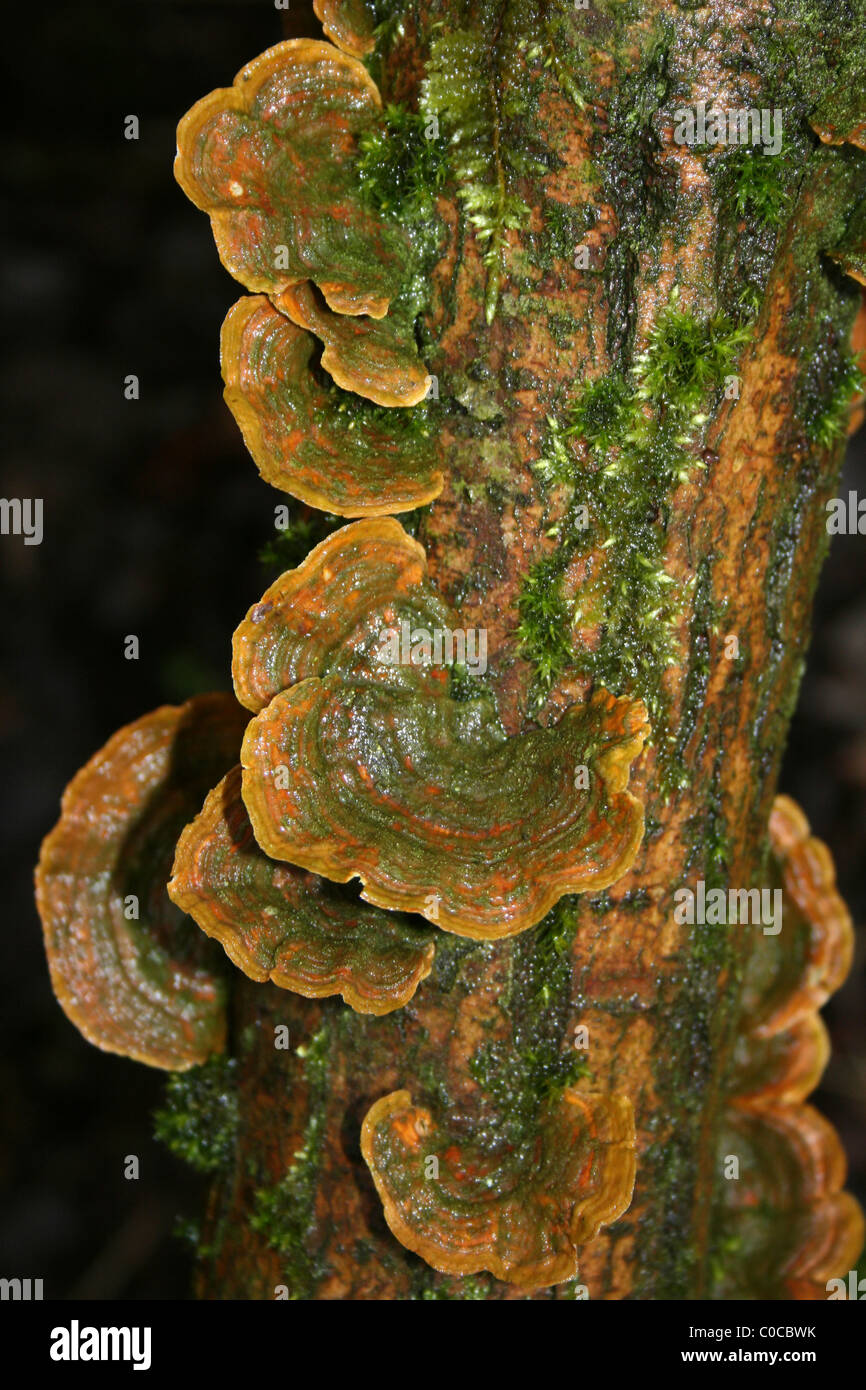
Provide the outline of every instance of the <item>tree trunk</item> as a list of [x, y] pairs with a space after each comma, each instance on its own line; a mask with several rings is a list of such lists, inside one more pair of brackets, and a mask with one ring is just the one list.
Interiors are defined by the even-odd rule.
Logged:
[[[487, 88], [474, 94], [490, 137], [489, 182], [527, 205], [521, 216], [479, 238], [454, 176], [438, 198], [447, 233], [426, 310], [427, 366], [438, 382], [449, 465], [443, 494], [418, 521], [432, 576], [469, 625], [488, 630], [489, 673], [509, 733], [552, 722], [597, 685], [645, 699], [654, 731], [631, 782], [646, 807], [647, 832], [632, 871], [604, 894], [579, 898], [522, 937], [484, 945], [441, 934], [434, 970], [405, 1008], [383, 1018], [358, 1015], [338, 1000], [310, 1001], [238, 978], [232, 1007], [240, 1124], [233, 1164], [215, 1179], [202, 1248], [198, 1293], [212, 1297], [349, 1299], [575, 1297], [573, 1282], [528, 1293], [488, 1276], [438, 1275], [391, 1234], [360, 1150], [360, 1125], [372, 1102], [398, 1087], [474, 1133], [539, 1100], [545, 1076], [573, 1052], [577, 1026], [587, 1028], [586, 1085], [630, 1097], [637, 1127], [637, 1188], [628, 1213], [581, 1250], [578, 1282], [594, 1298], [684, 1299], [720, 1296], [719, 1261], [734, 1260], [723, 1219], [719, 1146], [735, 1041], [743, 1029], [740, 986], [754, 931], [677, 923], [674, 894], [682, 885], [745, 888], [765, 883], [768, 819], [808, 640], [810, 606], [827, 538], [825, 501], [833, 494], [841, 458], [840, 391], [860, 291], [830, 258], [866, 188], [866, 156], [840, 138], [856, 123], [825, 117], [855, 89], [856, 18], [819, 5], [788, 5], [785, 23], [761, 0], [694, 7], [654, 0], [580, 8], [551, 0], [415, 0], [379, 42], [372, 68], [386, 100], [415, 105], [434, 36], [469, 27], [480, 42]], [[640, 412], [656, 433], [661, 462], [637, 461], [630, 503], [599, 490], [589, 430], [567, 431], [586, 383], [626, 382], [625, 412]], [[782, 113], [784, 140], [778, 154], [677, 141], [675, 111], [700, 102]], [[566, 659], [551, 657], [527, 599], [533, 579], [565, 624]], [[645, 351], [669, 382], [638, 400]], [[679, 314], [704, 333], [697, 355], [671, 328]], [[537, 467], [560, 444], [573, 480]], [[594, 527], [584, 543], [575, 510], [586, 497]], [[276, 1025], [289, 1025], [291, 1048], [274, 1048]], [[655, 580], [639, 570], [648, 534]], [[679, 408], [686, 423], [676, 438], [665, 422]], [[822, 143], [813, 124], [840, 141]]]

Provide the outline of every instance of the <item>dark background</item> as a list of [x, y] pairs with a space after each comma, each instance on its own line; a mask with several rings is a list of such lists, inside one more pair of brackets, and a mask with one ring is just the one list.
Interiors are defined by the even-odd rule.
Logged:
[[[229, 685], [230, 634], [266, 580], [257, 552], [272, 536], [276, 494], [260, 481], [221, 398], [217, 339], [224, 313], [242, 291], [219, 266], [207, 220], [189, 204], [171, 177], [176, 120], [197, 100], [286, 33], [320, 35], [310, 4], [292, 0], [288, 16], [266, 1], [117, 4], [31, 7], [25, 30], [10, 43], [13, 124], [5, 129], [2, 179], [10, 211], [0, 259], [5, 399], [0, 495], [45, 498], [44, 541], [38, 548], [12, 536], [0, 539], [3, 584], [0, 737], [4, 773], [0, 865], [3, 905], [0, 1178], [0, 1276], [43, 1277], [46, 1297], [169, 1298], [188, 1296], [189, 1256], [171, 1230], [178, 1213], [195, 1214], [202, 1183], [152, 1139], [151, 1113], [163, 1094], [162, 1074], [91, 1048], [67, 1021], [51, 995], [32, 894], [32, 868], [66, 782], [115, 729], [158, 705]], [[866, 539], [835, 537], [818, 596], [814, 640], [782, 781], [835, 854], [841, 886], [858, 923], [866, 915]], [[851, 1165], [851, 1187], [866, 1200], [866, 984], [862, 938], [852, 978], [826, 1011], [835, 1053], [816, 1101], [842, 1132]], [[866, 428], [849, 451], [843, 485], [866, 495]], [[122, 381], [129, 372], [140, 377], [141, 400], [125, 402]], [[124, 1155], [141, 1158], [140, 1181], [123, 1180]], [[124, 660], [124, 636], [140, 636], [140, 660]], [[140, 140], [124, 140], [124, 116], [139, 116]]]

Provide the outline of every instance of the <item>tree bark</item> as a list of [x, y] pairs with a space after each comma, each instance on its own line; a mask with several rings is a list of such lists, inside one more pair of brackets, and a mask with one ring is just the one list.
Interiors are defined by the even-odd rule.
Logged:
[[[420, 0], [405, 7], [403, 31], [376, 54], [383, 99], [415, 106], [435, 25], [470, 26], [483, 44], [498, 171], [529, 210], [520, 226], [505, 228], [496, 314], [487, 322], [491, 270], [452, 179], [438, 200], [446, 234], [427, 309], [428, 366], [439, 382], [448, 472], [444, 492], [418, 523], [433, 577], [470, 626], [487, 628], [491, 680], [509, 733], [551, 721], [592, 692], [597, 667], [585, 659], [608, 641], [602, 621], [580, 618], [569, 635], [575, 656], [544, 690], [519, 636], [519, 597], [534, 566], [557, 553], [589, 459], [579, 435], [568, 438], [579, 485], [543, 484], [536, 464], [549, 445], [550, 419], [563, 421], [584, 384], [614, 375], [630, 381], [671, 300], [701, 324], [721, 315], [750, 329], [733, 367], [738, 396], [710, 388], [684, 446], [692, 465], [653, 501], [661, 562], [675, 596], [671, 662], [659, 680], [623, 669], [618, 693], [648, 700], [654, 733], [631, 782], [647, 809], [647, 833], [632, 871], [605, 894], [573, 900], [575, 927], [551, 958], [542, 927], [498, 944], [442, 939], [433, 973], [406, 1007], [380, 1019], [238, 979], [232, 1004], [240, 1125], [233, 1166], [214, 1181], [197, 1287], [201, 1296], [272, 1298], [281, 1285], [295, 1298], [338, 1299], [574, 1297], [570, 1284], [527, 1293], [486, 1276], [462, 1279], [435, 1273], [391, 1236], [359, 1147], [360, 1124], [373, 1101], [398, 1087], [474, 1133], [525, 1100], [528, 1052], [564, 1056], [585, 1024], [590, 1088], [627, 1093], [634, 1105], [638, 1142], [637, 1185], [629, 1212], [581, 1251], [579, 1281], [594, 1298], [712, 1298], [717, 1245], [718, 1134], [741, 1017], [741, 973], [754, 936], [743, 927], [713, 932], [675, 922], [673, 892], [684, 883], [746, 888], [764, 881], [768, 818], [808, 641], [810, 606], [827, 538], [825, 505], [837, 481], [842, 445], [809, 427], [830, 402], [860, 297], [829, 258], [866, 186], [866, 156], [849, 146], [822, 144], [809, 127], [811, 109], [831, 98], [840, 44], [857, 45], [854, 20], [829, 22], [809, 63], [829, 73], [821, 93], [799, 88], [795, 45], [806, 42], [805, 5], [784, 32], [772, 6], [753, 0], [695, 8], [656, 0], [582, 10], [541, 0], [486, 0], [470, 5]], [[674, 140], [673, 109], [716, 97], [723, 107], [783, 108], [786, 140], [774, 171], [783, 204], [771, 222], [728, 194], [722, 157]], [[566, 554], [555, 578], [567, 605], [583, 592], [609, 593], [635, 563], [629, 536], [613, 515], [614, 545]], [[531, 74], [538, 91], [517, 122], [508, 115], [510, 96], [527, 92]], [[495, 1063], [483, 1080], [470, 1061], [482, 1046]], [[292, 1172], [285, 1211], [267, 1201]], [[276, 1025], [289, 1026], [291, 1049], [274, 1048]]]

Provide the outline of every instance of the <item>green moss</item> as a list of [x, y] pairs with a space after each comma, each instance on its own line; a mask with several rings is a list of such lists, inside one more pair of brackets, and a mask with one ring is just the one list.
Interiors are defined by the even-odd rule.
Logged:
[[447, 146], [443, 136], [435, 135], [427, 118], [393, 102], [384, 108], [380, 122], [359, 136], [360, 155], [356, 166], [365, 200], [374, 209], [414, 223], [432, 218], [435, 214], [435, 201], [448, 173]]
[[170, 1076], [167, 1081], [165, 1105], [154, 1113], [155, 1135], [176, 1155], [200, 1172], [211, 1173], [228, 1166], [233, 1160], [239, 1122], [236, 1063], [232, 1058], [216, 1057], [201, 1066]]
[[593, 448], [606, 452], [622, 440], [629, 429], [634, 408], [632, 391], [624, 377], [618, 374], [611, 374], [587, 386], [575, 403], [571, 419], [571, 432], [580, 436]]
[[807, 385], [802, 393], [799, 412], [807, 439], [822, 448], [828, 448], [845, 436], [851, 403], [855, 396], [866, 389], [866, 378], [857, 361], [847, 348], [838, 347], [836, 351], [826, 353], [822, 364], [811, 363]]
[[[724, 376], [733, 371], [748, 335], [746, 327], [722, 313], [703, 320], [679, 307], [676, 297], [660, 314], [645, 351], [629, 373], [613, 373], [583, 390], [563, 418], [552, 421], [538, 468], [543, 480], [574, 485], [574, 502], [588, 506], [589, 526], [575, 527], [576, 505], [562, 528], [562, 549], [548, 559], [548, 573], [556, 577], [569, 557], [606, 547], [614, 551], [614, 577], [601, 576], [604, 627], [597, 651], [575, 653], [567, 664], [617, 690], [642, 694], [653, 712], [661, 758], [661, 794], [677, 783], [676, 768], [696, 724], [709, 670], [709, 636], [718, 623], [722, 608], [713, 601], [708, 569], [698, 574], [691, 631], [692, 667], [683, 718], [676, 737], [668, 725], [662, 679], [671, 651], [671, 623], [680, 609], [662, 565], [670, 497], [678, 482], [702, 465], [699, 451], [708, 412], [716, 404]], [[667, 1045], [655, 1079], [665, 1101], [651, 1127], [658, 1133], [645, 1158], [645, 1178], [658, 1201], [658, 1219], [643, 1233], [637, 1277], [642, 1296], [689, 1297], [697, 1278], [691, 1224], [702, 1125], [714, 1076], [714, 1052], [726, 1024], [730, 991], [736, 978], [732, 944], [722, 934], [696, 929], [683, 955], [682, 971], [668, 986], [664, 1006]], [[728, 844], [716, 777], [704, 819], [694, 827], [693, 843], [703, 847], [705, 878], [721, 884], [727, 872]], [[683, 1116], [674, 1136], [667, 1131], [666, 1115]], [[567, 616], [569, 624], [581, 618], [580, 610]], [[729, 984], [720, 994], [719, 979], [724, 975]], [[609, 911], [609, 901], [595, 905], [599, 911]]]
[[[681, 308], [675, 293], [659, 314], [646, 347], [629, 375], [614, 372], [584, 388], [560, 418], [549, 417], [542, 453], [534, 468], [543, 484], [568, 483], [573, 489], [570, 511], [559, 529], [560, 547], [530, 570], [517, 601], [521, 619], [518, 631], [524, 653], [534, 662], [540, 696], [565, 669], [572, 668], [618, 693], [633, 693], [645, 700], [656, 727], [655, 740], [663, 754], [673, 746], [662, 679], [674, 655], [673, 632], [682, 600], [663, 564], [669, 501], [677, 485], [703, 466], [698, 450], [702, 432], [725, 376], [733, 369], [750, 331], [720, 314], [702, 319]], [[612, 556], [596, 581], [583, 586], [570, 610], [562, 594], [562, 576], [573, 557], [606, 551]], [[602, 640], [592, 649], [572, 650], [573, 626], [600, 624]], [[581, 443], [584, 462], [574, 450]]]
[[562, 898], [533, 932], [523, 934], [515, 947], [514, 970], [515, 985], [511, 1007], [515, 1028], [515, 1044], [527, 1071], [527, 1088], [538, 1100], [547, 1100], [579, 1082], [588, 1072], [586, 1054], [574, 1050], [564, 1032], [571, 1005], [572, 948], [579, 921], [579, 899]]
[[560, 551], [539, 561], [530, 569], [518, 597], [519, 624], [518, 636], [522, 652], [535, 668], [539, 701], [573, 657], [570, 635], [570, 619], [568, 607], [562, 595], [561, 588], [566, 556]]
[[[435, 203], [450, 170], [448, 140], [438, 132], [438, 123], [400, 103], [391, 102], [358, 138], [359, 151], [354, 171], [363, 203], [400, 229], [405, 239], [406, 253], [401, 286], [389, 305], [389, 317], [414, 331], [422, 357], [433, 347], [423, 316], [429, 302], [431, 286], [430, 272], [440, 252], [445, 229]], [[326, 376], [321, 381], [332, 392], [335, 423], [345, 416], [347, 428], [364, 429], [387, 423], [387, 433], [404, 433], [409, 444], [413, 438], [430, 439], [439, 408], [435, 399], [409, 410], [388, 411], [334, 385]], [[400, 13], [398, 28], [403, 27]]]
[[695, 410], [721, 383], [725, 375], [730, 373], [750, 335], [748, 326], [736, 325], [724, 314], [716, 314], [707, 319], [698, 319], [690, 311], [680, 309], [675, 291], [668, 305], [660, 311], [652, 327], [647, 348], [636, 359], [639, 396], [660, 406], [668, 406], [682, 416]]
[[314, 512], [299, 502], [289, 505], [288, 524], [282, 529], [276, 531], [273, 537], [259, 550], [258, 559], [267, 572], [275, 576], [300, 564], [312, 548], [345, 523], [345, 519], [328, 513]]
[[796, 162], [788, 156], [788, 151], [784, 144], [778, 155], [772, 156], [748, 146], [736, 146], [726, 150], [720, 158], [716, 186], [719, 193], [729, 202], [731, 209], [744, 218], [757, 221], [765, 226], [778, 227], [782, 223], [792, 204], [798, 174], [802, 176], [802, 160]]
[[480, 247], [487, 272], [485, 316], [489, 324], [496, 314], [503, 272], [502, 257], [506, 230], [524, 227], [529, 209], [511, 188], [513, 173], [527, 170], [511, 168], [519, 146], [507, 143], [503, 127], [507, 119], [520, 114], [521, 105], [516, 89], [503, 85], [496, 46], [488, 43], [483, 31], [486, 6], [479, 7], [478, 29], [460, 28], [436, 34], [431, 43], [430, 54], [421, 90], [420, 107], [425, 123], [439, 123], [447, 135], [451, 164], [461, 205]]
[[328, 414], [330, 426], [344, 429], [348, 438], [354, 433], [370, 432], [387, 434], [401, 450], [409, 449], [414, 442], [419, 445], [435, 436], [439, 427], [440, 405], [435, 399], [425, 400], [410, 408], [396, 408], [382, 406], [336, 385], [322, 368], [316, 369], [320, 383], [329, 394]]
[[534, 1146], [540, 1107], [583, 1078], [589, 1069], [585, 1055], [570, 1047], [564, 1033], [569, 1009], [572, 966], [571, 949], [578, 923], [578, 908], [574, 899], [564, 897], [535, 930], [523, 934], [515, 944], [511, 988], [502, 1006], [512, 1019], [513, 1033], [511, 1041], [496, 1040], [478, 1047], [470, 1060], [470, 1072], [484, 1092], [487, 1102], [473, 1129], [473, 1136], [486, 1150], [503, 1152], [503, 1160], [520, 1166]]
[[541, 976], [552, 975], [555, 970], [567, 957], [575, 938], [577, 927], [577, 915], [574, 900], [565, 897], [543, 920], [536, 929], [535, 938], [535, 957]]
[[465, 1276], [461, 1278], [445, 1278], [429, 1273], [426, 1279], [419, 1281], [419, 1290], [416, 1297], [424, 1301], [474, 1301], [487, 1299], [491, 1286], [491, 1281], [482, 1276]]
[[316, 1219], [315, 1204], [321, 1153], [324, 1136], [328, 1095], [330, 1039], [330, 1014], [319, 1030], [306, 1045], [295, 1050], [304, 1062], [304, 1080], [308, 1088], [309, 1116], [301, 1147], [296, 1151], [284, 1177], [275, 1185], [258, 1189], [255, 1193], [250, 1225], [265, 1236], [269, 1244], [284, 1257], [284, 1271], [291, 1299], [311, 1298], [323, 1273], [316, 1251]]
[[532, 261], [543, 273], [550, 270], [555, 262], [562, 261], [573, 263], [576, 247], [580, 245], [586, 232], [594, 223], [597, 210], [586, 204], [574, 207], [549, 197], [543, 197], [541, 204], [542, 233], [528, 233], [527, 241]]

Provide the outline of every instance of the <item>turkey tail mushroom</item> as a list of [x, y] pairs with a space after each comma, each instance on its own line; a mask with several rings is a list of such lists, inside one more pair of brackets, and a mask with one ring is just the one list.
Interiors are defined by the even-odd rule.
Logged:
[[499, 1279], [528, 1289], [559, 1283], [577, 1275], [579, 1247], [628, 1210], [635, 1181], [634, 1120], [630, 1101], [624, 1096], [587, 1094], [567, 1088], [561, 1096], [544, 1104], [533, 1141], [517, 1154], [489, 1151], [472, 1139], [458, 1138], [436, 1124], [429, 1110], [413, 1104], [409, 1091], [401, 1090], [381, 1098], [370, 1109], [362, 1126], [362, 1151], [381, 1199], [387, 1224], [398, 1240], [440, 1272], [464, 1275], [487, 1270]]
[[171, 902], [165, 892], [178, 835], [211, 786], [235, 760], [247, 715], [228, 694], [197, 697], [181, 707], [164, 706], [118, 731], [73, 779], [63, 796], [61, 819], [44, 841], [36, 874], [36, 891], [53, 989], [65, 1012], [86, 1039], [106, 1051], [118, 1053], [156, 1067], [180, 1070], [202, 1062], [225, 1046], [225, 1000], [219, 958], [194, 926]]
[[816, 1299], [827, 1297], [827, 1282], [854, 1267], [863, 1245], [864, 1223], [860, 1205], [843, 1189], [846, 1173], [844, 1152], [833, 1128], [805, 1099], [818, 1083], [829, 1055], [828, 1039], [818, 1011], [845, 979], [852, 961], [853, 930], [850, 916], [837, 891], [833, 861], [825, 844], [811, 836], [808, 821], [792, 798], [776, 797], [769, 822], [772, 886], [782, 888], [782, 928], [776, 936], [759, 933], [746, 970], [742, 996], [744, 1027], [735, 1050], [729, 1100], [719, 1140], [720, 1165], [737, 1160], [737, 1181], [722, 1181], [717, 1237], [734, 1251], [719, 1278], [716, 1297]]

